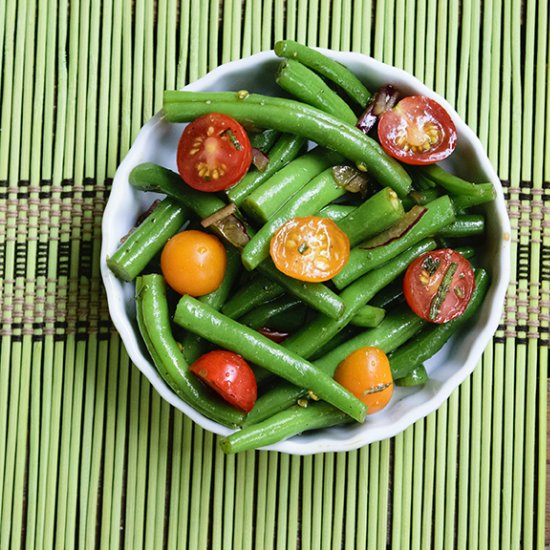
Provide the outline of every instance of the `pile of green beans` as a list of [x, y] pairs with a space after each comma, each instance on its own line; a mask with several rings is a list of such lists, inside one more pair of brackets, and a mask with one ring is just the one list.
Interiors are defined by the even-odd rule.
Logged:
[[210, 393], [196, 377], [190, 373], [188, 366], [172, 333], [164, 282], [162, 276], [155, 274], [139, 276], [136, 282], [136, 306], [138, 324], [141, 334], [149, 352], [160, 374], [181, 399], [206, 416], [224, 425], [232, 427], [242, 424], [244, 414]]
[[411, 178], [402, 166], [385, 152], [378, 143], [355, 127], [344, 122], [332, 115], [293, 100], [247, 93], [168, 91], [164, 94], [163, 111], [168, 122], [188, 122], [208, 113], [219, 112], [232, 117], [238, 121], [251, 123], [260, 127], [272, 127], [282, 132], [292, 133], [312, 140], [324, 147], [335, 151], [366, 168], [381, 184], [392, 187], [399, 196], [406, 196], [411, 188]]
[[[223, 452], [234, 453], [269, 445], [309, 430], [364, 421], [368, 412], [365, 404], [332, 379], [337, 366], [353, 352], [365, 346], [375, 346], [388, 354], [394, 384], [407, 387], [425, 384], [429, 378], [429, 359], [472, 319], [483, 303], [491, 280], [483, 268], [475, 268], [475, 289], [464, 314], [449, 322], [435, 326], [414, 314], [406, 303], [402, 283], [405, 270], [419, 255], [450, 244], [466, 258], [479, 258], [487, 226], [481, 206], [496, 197], [492, 183], [473, 183], [451, 174], [438, 165], [405, 168], [356, 127], [357, 116], [369, 102], [372, 94], [350, 70], [318, 51], [287, 39], [275, 44], [275, 52], [282, 60], [274, 79], [294, 100], [245, 92], [211, 92], [165, 91], [163, 110], [168, 122], [186, 122], [211, 112], [224, 113], [247, 125], [251, 144], [268, 156], [265, 170], [251, 169], [237, 184], [217, 194], [198, 191], [185, 184], [177, 173], [152, 163], [139, 164], [128, 176], [134, 189], [166, 195], [106, 261], [113, 273], [124, 282], [135, 282], [136, 318], [143, 342], [160, 376], [183, 401], [213, 421], [239, 430], [219, 440]], [[214, 225], [207, 228], [226, 240], [227, 267], [219, 288], [197, 299], [184, 294], [171, 312], [163, 277], [150, 271], [158, 269], [158, 256], [167, 241], [178, 231], [230, 210], [236, 225], [241, 224], [245, 240], [236, 245]], [[352, 250], [344, 268], [327, 283], [310, 283], [294, 279], [279, 271], [270, 257], [270, 241], [277, 230], [291, 218], [314, 215], [329, 218], [347, 235]], [[261, 392], [248, 415], [226, 403], [190, 372], [189, 365], [213, 346], [237, 352], [251, 363]], [[350, 193], [338, 178], [334, 167], [348, 164], [368, 173], [368, 188]], [[406, 211], [420, 205], [426, 210], [407, 228]], [[281, 344], [267, 338], [263, 328], [289, 335]], [[318, 144], [308, 151], [309, 142]]]

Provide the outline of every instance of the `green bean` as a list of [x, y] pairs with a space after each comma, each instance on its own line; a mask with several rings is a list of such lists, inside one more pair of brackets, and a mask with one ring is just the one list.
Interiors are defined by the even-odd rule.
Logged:
[[418, 169], [421, 174], [436, 184], [444, 188], [449, 193], [454, 195], [479, 196], [483, 196], [488, 195], [488, 200], [493, 200], [496, 196], [494, 188], [490, 183], [490, 191], [486, 183], [484, 188], [477, 184], [466, 181], [459, 177], [451, 174], [436, 164], [423, 166]]
[[306, 313], [306, 309], [303, 303], [298, 299], [284, 295], [275, 300], [262, 305], [239, 318], [239, 322], [252, 328], [257, 329], [263, 327], [268, 327], [275, 330], [283, 330], [286, 332], [290, 332], [303, 325]]
[[296, 60], [310, 68], [341, 87], [360, 107], [365, 108], [371, 96], [370, 92], [362, 83], [348, 68], [319, 52], [306, 46], [291, 40], [283, 40], [275, 43], [274, 49], [278, 56]]
[[475, 287], [469, 303], [462, 315], [448, 322], [428, 327], [404, 346], [400, 347], [389, 357], [393, 378], [398, 379], [407, 376], [412, 369], [422, 364], [440, 350], [450, 337], [454, 333], [468, 322], [481, 306], [489, 285], [489, 277], [486, 271], [482, 269], [477, 269], [475, 277]]
[[346, 233], [350, 241], [350, 245], [354, 246], [360, 242], [381, 232], [388, 228], [396, 222], [404, 215], [404, 210], [400, 200], [394, 191], [390, 188], [386, 187], [365, 201], [342, 220], [337, 222], [338, 227]]
[[387, 310], [404, 301], [403, 286], [403, 281], [401, 277], [385, 287], [372, 298], [369, 303], [370, 305]]
[[490, 183], [481, 183], [475, 185], [480, 191], [478, 195], [460, 195], [452, 196], [452, 201], [456, 211], [460, 211], [464, 209], [490, 202], [495, 199], [495, 193], [494, 186]]
[[172, 334], [163, 277], [156, 274], [140, 276], [136, 280], [136, 302], [138, 326], [150, 353], [161, 376], [181, 399], [205, 416], [217, 422], [227, 426], [234, 427], [242, 423], [244, 414], [216, 397], [189, 371], [188, 366]]
[[409, 169], [414, 182], [414, 186], [417, 190], [421, 192], [432, 191], [436, 189], [437, 185], [430, 179], [425, 176], [421, 171], [413, 169]]
[[280, 296], [284, 293], [284, 289], [280, 285], [266, 277], [257, 274], [248, 284], [240, 289], [225, 303], [221, 309], [224, 314], [231, 318], [236, 319], [244, 315], [256, 307]]
[[437, 189], [430, 189], [422, 191], [413, 191], [406, 197], [402, 198], [403, 207], [407, 210], [411, 209], [415, 205], [425, 205], [441, 196], [441, 192]]
[[226, 193], [229, 200], [239, 206], [240, 206], [246, 197], [280, 169], [295, 158], [303, 147], [306, 139], [292, 134], [283, 134], [274, 145], [269, 152], [269, 163], [264, 171], [255, 170], [251, 170], [243, 177], [241, 181], [229, 188]]
[[485, 231], [485, 217], [482, 215], [474, 214], [472, 215], [465, 215], [457, 216], [455, 221], [442, 229], [438, 232], [438, 236], [449, 238], [460, 238], [483, 234]]
[[413, 368], [405, 377], [393, 381], [397, 386], [412, 387], [416, 386], [421, 385], [427, 382], [429, 378], [428, 374], [424, 365], [420, 365]]
[[349, 340], [362, 330], [358, 327], [350, 324], [345, 327], [328, 341], [315, 350], [308, 359], [314, 362], [345, 342]]
[[129, 175], [129, 181], [132, 186], [143, 191], [149, 191], [166, 194], [179, 202], [196, 213], [199, 218], [204, 219], [222, 208], [226, 205], [219, 197], [212, 193], [198, 191], [185, 184], [178, 174], [168, 169], [152, 163], [142, 163], [134, 168]]
[[228, 92], [202, 92], [168, 91], [164, 93], [164, 112], [168, 122], [187, 122], [207, 113], [219, 112], [229, 115], [239, 121], [252, 123], [261, 127], [272, 127], [280, 131], [296, 134], [316, 142], [321, 146], [335, 151], [364, 167], [383, 185], [392, 187], [399, 196], [406, 196], [410, 190], [411, 178], [399, 162], [387, 155], [378, 143], [353, 126], [347, 124], [330, 115], [319, 110], [292, 100], [252, 94]]
[[[225, 273], [222, 282], [218, 288], [206, 295], [197, 298], [202, 302], [217, 310], [221, 308], [226, 301], [240, 271], [241, 266], [240, 257], [238, 251], [232, 247], [226, 247], [227, 261]], [[191, 332], [187, 332], [184, 337], [182, 343], [182, 351], [186, 361], [190, 364], [192, 363], [205, 352], [206, 343], [202, 338]]]
[[299, 100], [323, 111], [333, 115], [349, 124], [354, 125], [357, 121], [357, 117], [353, 111], [345, 101], [335, 92], [314, 72], [298, 61], [291, 59], [286, 59], [280, 65], [276, 77], [277, 84]]
[[350, 323], [358, 327], [371, 328], [378, 326], [382, 321], [386, 313], [384, 309], [372, 306], [368, 304], [358, 310], [351, 320]]
[[344, 311], [345, 305], [342, 299], [327, 286], [322, 283], [317, 283], [303, 282], [285, 275], [276, 268], [270, 258], [262, 262], [257, 268], [260, 273], [267, 275], [270, 279], [275, 281], [287, 291], [321, 313], [331, 318], [336, 319], [340, 317]]
[[[414, 314], [407, 308], [402, 308], [398, 311], [388, 314], [378, 327], [362, 332], [341, 344], [319, 359], [314, 361], [314, 365], [330, 376], [334, 374], [335, 369], [345, 358], [358, 349], [369, 346], [378, 347], [387, 353], [396, 349], [413, 336], [425, 324], [424, 320]], [[283, 382], [272, 390], [259, 397], [254, 407], [249, 413], [243, 424], [246, 427], [266, 419], [295, 403], [299, 399], [303, 398], [308, 394], [304, 390], [294, 385]]]
[[337, 383], [329, 376], [321, 372], [310, 363], [295, 353], [270, 340], [252, 329], [233, 320], [210, 307], [189, 296], [183, 296], [179, 301], [174, 318], [176, 323], [224, 348], [240, 354], [247, 360], [266, 369], [298, 386], [310, 389], [321, 399], [330, 403], [361, 423], [366, 416], [366, 408], [363, 403]]
[[445, 195], [426, 205], [427, 211], [413, 227], [402, 236], [384, 245], [369, 249], [364, 248], [360, 245], [352, 249], [348, 261], [344, 267], [333, 279], [334, 284], [341, 289], [369, 271], [378, 267], [399, 253], [423, 239], [434, 235], [455, 220], [454, 210], [449, 197]]
[[114, 274], [119, 278], [125, 281], [131, 281], [137, 277], [155, 256], [164, 246], [167, 241], [179, 230], [190, 215], [189, 210], [183, 206], [179, 205], [172, 199], [166, 198], [155, 207], [142, 223], [131, 232], [111, 257], [107, 258], [106, 263]]
[[460, 253], [464, 258], [469, 259], [473, 258], [475, 255], [475, 250], [473, 247], [469, 246], [463, 246], [461, 247], [455, 247], [454, 250]]
[[315, 150], [292, 161], [273, 175], [247, 197], [242, 204], [242, 208], [256, 219], [264, 223], [296, 193], [315, 177], [325, 170], [341, 161], [342, 157], [332, 152], [319, 149]]
[[350, 422], [350, 417], [327, 403], [320, 402], [310, 404], [306, 408], [295, 406], [280, 412], [265, 422], [243, 429], [221, 439], [219, 444], [225, 454], [235, 453], [266, 446], [310, 430], [325, 428]]
[[327, 342], [345, 326], [349, 323], [351, 319], [359, 309], [369, 302], [374, 295], [405, 271], [409, 264], [420, 255], [435, 248], [437, 244], [432, 240], [426, 240], [411, 247], [386, 263], [381, 267], [366, 274], [343, 291], [340, 297], [346, 306], [341, 318], [333, 319], [321, 314], [300, 331], [289, 338], [284, 343], [285, 347], [299, 353], [304, 357], [308, 358], [321, 346]]
[[345, 194], [345, 189], [337, 184], [333, 176], [332, 169], [327, 169], [308, 183], [302, 189], [283, 205], [251, 239], [245, 246], [242, 252], [241, 258], [244, 265], [248, 270], [253, 270], [264, 260], [269, 257], [270, 241], [275, 232], [285, 223], [295, 217], [312, 215], [333, 200]]
[[357, 208], [356, 206], [337, 204], [329, 204], [323, 208], [319, 211], [318, 215], [330, 219], [335, 222], [338, 222], [344, 218], [349, 215]]
[[248, 134], [251, 146], [267, 154], [277, 140], [279, 134], [276, 130], [272, 129], [266, 129], [261, 132], [249, 132]]

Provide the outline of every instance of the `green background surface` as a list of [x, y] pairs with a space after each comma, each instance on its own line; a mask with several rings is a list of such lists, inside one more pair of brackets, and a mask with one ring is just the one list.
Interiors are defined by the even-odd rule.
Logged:
[[[185, 548], [256, 549], [281, 548], [544, 548], [547, 380], [550, 291], [550, 88], [548, 68], [548, 6], [546, 1], [333, 0], [162, 0], [0, 1], [0, 548]], [[222, 63], [268, 49], [283, 36], [334, 49], [359, 51], [407, 70], [445, 96], [480, 137], [504, 185], [513, 230], [511, 280], [501, 325], [475, 371], [440, 409], [396, 437], [353, 452], [301, 458], [261, 451], [226, 457], [217, 449], [217, 440], [164, 402], [129, 360], [111, 324], [99, 274], [101, 217], [116, 168], [142, 125], [160, 106], [163, 89], [183, 86]]]

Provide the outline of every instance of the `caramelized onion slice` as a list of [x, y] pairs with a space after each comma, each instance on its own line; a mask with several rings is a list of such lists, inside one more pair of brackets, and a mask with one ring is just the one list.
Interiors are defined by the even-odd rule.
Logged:
[[347, 191], [353, 193], [360, 193], [365, 196], [368, 188], [368, 179], [365, 173], [348, 165], [340, 165], [332, 168], [333, 177], [338, 185], [342, 187]]
[[399, 97], [399, 92], [391, 85], [385, 85], [376, 92], [368, 104], [365, 110], [359, 118], [355, 126], [367, 135], [377, 122], [379, 116], [396, 105]]
[[403, 236], [414, 227], [427, 211], [426, 207], [416, 205], [399, 220], [393, 225], [386, 230], [358, 246], [363, 249], [373, 249], [387, 244]]

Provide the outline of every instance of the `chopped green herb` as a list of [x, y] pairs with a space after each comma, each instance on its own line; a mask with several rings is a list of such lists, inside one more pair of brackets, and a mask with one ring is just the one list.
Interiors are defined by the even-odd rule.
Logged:
[[221, 135], [228, 135], [232, 144], [235, 148], [235, 149], [241, 151], [242, 147], [240, 143], [234, 134], [231, 129], [227, 128], [227, 129], [223, 131]]
[[458, 263], [452, 262], [447, 269], [436, 294], [432, 300], [430, 307], [429, 319], [433, 321], [437, 318], [441, 307], [449, 291], [453, 277], [458, 267]]
[[383, 383], [373, 387], [367, 389], [362, 392], [363, 397], [364, 396], [374, 394], [383, 391], [392, 385], [392, 382], [387, 383]]
[[298, 248], [298, 252], [303, 255], [308, 249], [309, 248], [307, 244], [308, 243], [302, 242]]

